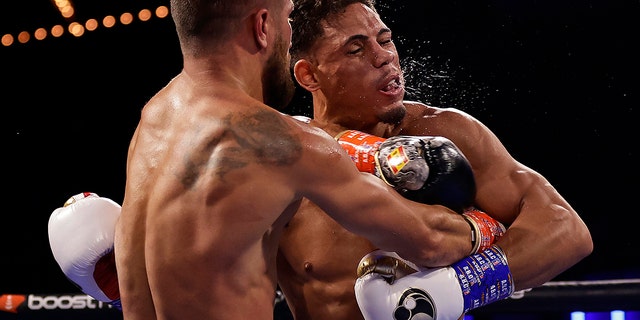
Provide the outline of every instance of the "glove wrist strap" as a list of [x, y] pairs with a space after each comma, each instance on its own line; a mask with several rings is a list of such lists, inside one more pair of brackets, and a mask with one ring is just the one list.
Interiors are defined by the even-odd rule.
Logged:
[[451, 266], [455, 270], [462, 289], [464, 303], [463, 312], [466, 313], [471, 310], [511, 296], [514, 291], [514, 287], [513, 278], [511, 274], [505, 254], [499, 247], [494, 245], [486, 249], [481, 252], [462, 259]]
[[479, 235], [480, 231], [479, 228], [475, 222], [470, 218], [465, 215], [462, 216], [464, 217], [466, 222], [470, 225], [471, 233], [471, 242], [472, 248], [470, 254], [475, 254], [477, 253], [480, 246]]

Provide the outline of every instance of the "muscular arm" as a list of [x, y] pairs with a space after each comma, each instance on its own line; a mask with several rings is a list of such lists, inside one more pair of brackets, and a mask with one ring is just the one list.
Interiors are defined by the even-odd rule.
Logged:
[[[519, 164], [503, 179], [483, 179], [477, 203], [491, 212], [493, 207], [500, 213], [501, 202], [512, 198], [518, 201], [516, 209], [518, 215], [513, 221], [504, 236], [497, 242], [507, 254], [517, 290], [529, 288], [541, 285], [572, 266], [592, 252], [592, 241], [587, 227], [574, 210], [546, 179], [531, 169]], [[505, 199], [489, 199], [497, 194], [505, 194]], [[511, 188], [509, 192], [503, 192], [506, 188]], [[489, 167], [488, 172], [493, 171]]]
[[294, 174], [298, 176], [306, 197], [315, 203], [348, 230], [369, 239], [373, 244], [384, 250], [393, 251], [419, 264], [426, 266], [444, 266], [459, 260], [471, 251], [470, 227], [462, 216], [442, 206], [433, 206], [425, 205], [405, 199], [379, 179], [370, 174], [358, 172], [352, 161], [340, 146], [330, 136], [318, 129], [314, 129], [314, 134], [304, 134], [305, 145], [316, 146], [310, 150], [308, 148]]
[[506, 253], [517, 290], [538, 286], [550, 280], [578, 262], [592, 252], [593, 246], [589, 230], [577, 213], [571, 206], [557, 191], [548, 180], [537, 172], [515, 160], [508, 152], [496, 136], [484, 125], [472, 117], [459, 111], [438, 109], [440, 111], [415, 120], [413, 128], [424, 128], [420, 131], [410, 133], [422, 135], [441, 135], [450, 139], [461, 149], [472, 165], [477, 185], [476, 205], [500, 221], [510, 225], [503, 237], [497, 242]]

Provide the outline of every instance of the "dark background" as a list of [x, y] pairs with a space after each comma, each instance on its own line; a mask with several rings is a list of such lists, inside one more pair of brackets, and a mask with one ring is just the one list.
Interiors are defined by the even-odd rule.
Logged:
[[[378, 1], [379, 12], [393, 31], [407, 75], [408, 98], [434, 105], [456, 107], [468, 112], [489, 126], [518, 160], [544, 174], [581, 215], [593, 233], [595, 253], [559, 276], [557, 280], [640, 278], [640, 269], [635, 263], [639, 256], [637, 193], [637, 144], [633, 127], [638, 125], [635, 108], [639, 105], [638, 54], [640, 5], [637, 0], [537, 1], [466, 0], [462, 1]], [[63, 36], [0, 48], [0, 95], [4, 177], [5, 213], [0, 222], [1, 263], [0, 294], [77, 292], [59, 269], [48, 247], [47, 224], [50, 213], [77, 192], [92, 191], [121, 203], [123, 194], [126, 149], [144, 103], [181, 70], [181, 55], [170, 18], [149, 20], [86, 33], [83, 37]], [[0, 35], [64, 23], [50, 0], [8, 2], [0, 11]], [[75, 0], [79, 20], [154, 7], [169, 1]], [[310, 115], [309, 96], [298, 95], [287, 113]]]

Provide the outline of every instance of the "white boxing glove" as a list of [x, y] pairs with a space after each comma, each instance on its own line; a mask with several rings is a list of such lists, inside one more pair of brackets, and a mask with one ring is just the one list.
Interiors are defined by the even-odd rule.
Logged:
[[99, 301], [106, 302], [121, 310], [119, 289], [114, 256], [114, 238], [116, 222], [121, 212], [121, 206], [108, 198], [100, 197], [96, 193], [85, 192], [73, 196], [61, 207], [54, 210], [50, 217], [48, 225], [49, 242], [54, 258], [67, 278], [84, 292]]
[[420, 319], [455, 320], [459, 319], [468, 311], [508, 297], [513, 293], [513, 281], [504, 253], [495, 245], [483, 251], [467, 257], [449, 267], [437, 268], [422, 268], [399, 257], [396, 253], [377, 250], [363, 257], [358, 267], [358, 278], [355, 285], [355, 291], [357, 302], [363, 315], [366, 320], [416, 320]]

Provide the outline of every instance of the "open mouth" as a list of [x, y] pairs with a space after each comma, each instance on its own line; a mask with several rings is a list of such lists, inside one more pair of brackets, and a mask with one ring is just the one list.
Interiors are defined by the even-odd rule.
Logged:
[[380, 89], [382, 92], [389, 93], [393, 93], [398, 91], [399, 90], [403, 89], [403, 85], [400, 79], [400, 77], [396, 76], [389, 80], [388, 82], [385, 86]]

